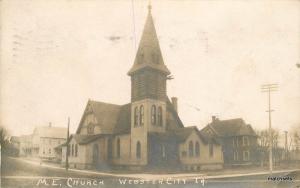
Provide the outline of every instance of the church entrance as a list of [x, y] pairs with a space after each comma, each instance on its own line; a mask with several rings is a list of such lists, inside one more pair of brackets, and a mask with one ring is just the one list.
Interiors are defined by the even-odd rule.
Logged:
[[148, 141], [148, 164], [153, 167], [158, 168], [175, 167], [179, 164], [178, 161], [178, 151], [176, 142], [172, 139], [165, 139], [164, 135], [159, 136], [157, 135], [150, 135]]

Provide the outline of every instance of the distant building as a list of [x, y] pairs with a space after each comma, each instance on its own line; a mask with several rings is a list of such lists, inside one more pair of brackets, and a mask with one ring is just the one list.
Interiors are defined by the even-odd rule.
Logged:
[[67, 132], [67, 128], [59, 127], [52, 127], [51, 124], [47, 126], [36, 127], [31, 135], [24, 135], [20, 137], [20, 156], [27, 157], [31, 157], [50, 160], [54, 160], [58, 158], [55, 148], [56, 147], [61, 144], [65, 142], [66, 142]]
[[224, 161], [224, 165], [231, 166], [240, 165], [244, 165], [259, 164], [260, 160], [259, 158], [257, 136], [251, 125], [245, 123], [243, 119], [237, 118], [239, 119], [220, 120], [213, 115], [212, 122], [202, 129], [204, 133], [212, 136], [219, 140], [222, 144]]
[[[177, 112], [177, 98], [172, 98], [172, 102], [168, 99], [166, 87], [170, 72], [164, 63], [153, 21], [151, 13], [151, 7], [149, 7], [149, 11], [147, 19], [134, 63], [128, 74], [131, 78], [131, 102], [124, 105], [119, 105], [89, 100], [87, 104], [78, 127], [76, 134], [71, 135], [69, 143], [69, 164], [71, 168], [101, 168], [149, 169], [150, 168], [198, 170], [205, 169], [219, 169], [223, 167], [223, 159], [221, 145], [216, 139], [204, 134], [195, 127], [184, 127]], [[65, 161], [66, 147], [62, 146], [63, 165]]]
[[58, 127], [47, 126], [43, 127], [36, 127], [32, 135], [31, 155], [34, 157], [38, 157], [42, 159], [55, 159], [56, 155], [54, 148], [63, 143], [66, 142], [67, 133], [67, 129], [62, 127]]

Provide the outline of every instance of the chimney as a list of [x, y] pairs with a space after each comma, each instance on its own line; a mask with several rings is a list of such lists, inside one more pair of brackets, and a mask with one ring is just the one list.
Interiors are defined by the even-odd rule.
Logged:
[[171, 100], [172, 100], [172, 104], [176, 112], [178, 112], [178, 103], [177, 105], [178, 98], [176, 97], [172, 97]]
[[217, 116], [212, 116], [212, 122], [215, 122], [217, 118], [215, 117]]
[[52, 127], [52, 123], [50, 121], [49, 123], [49, 127]]

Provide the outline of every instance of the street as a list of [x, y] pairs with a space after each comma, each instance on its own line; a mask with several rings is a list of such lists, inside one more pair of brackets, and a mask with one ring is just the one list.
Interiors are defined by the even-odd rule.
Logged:
[[186, 178], [180, 177], [174, 178], [174, 175], [170, 175], [171, 179], [167, 180], [157, 180], [145, 181], [133, 176], [121, 176], [99, 175], [91, 173], [84, 173], [80, 171], [67, 170], [59, 168], [52, 168], [44, 165], [40, 166], [28, 163], [19, 159], [3, 157], [2, 160], [2, 187], [6, 188], [41, 187], [104, 187], [102, 188], [111, 187], [121, 187], [125, 188], [134, 187], [159, 188], [170, 187], [174, 188], [184, 187], [188, 188], [205, 187], [213, 188], [216, 187], [229, 187], [233, 188], [244, 187], [250, 188], [251, 187], [298, 187], [295, 185], [300, 185], [300, 175], [299, 171], [290, 173], [277, 173], [272, 175], [275, 177], [289, 177], [294, 180], [268, 180], [269, 174], [250, 175], [233, 177], [209, 176], [204, 178], [204, 182], [202, 182], [200, 177], [195, 177], [190, 176]]

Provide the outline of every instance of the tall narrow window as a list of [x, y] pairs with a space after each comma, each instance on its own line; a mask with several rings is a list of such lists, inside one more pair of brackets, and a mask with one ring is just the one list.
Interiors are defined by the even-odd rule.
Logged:
[[139, 159], [141, 158], [141, 145], [139, 141], [138, 141], [136, 145], [136, 158]]
[[138, 126], [138, 107], [135, 107], [134, 112], [134, 126]]
[[142, 104], [140, 107], [140, 125], [141, 127], [144, 123], [144, 108]]
[[243, 146], [248, 146], [249, 145], [249, 141], [247, 136], [243, 136]]
[[195, 156], [199, 157], [200, 155], [200, 146], [198, 140], [195, 145]]
[[120, 158], [120, 139], [118, 137], [117, 142], [117, 158]]
[[76, 144], [75, 147], [75, 157], [79, 156], [78, 155], [78, 144]]
[[191, 140], [189, 143], [189, 156], [192, 157], [193, 157], [194, 152], [194, 148], [193, 143]]
[[214, 153], [213, 147], [213, 143], [209, 143], [209, 156], [212, 157], [213, 157]]
[[161, 146], [162, 152], [162, 158], [166, 158], [166, 150], [165, 145], [163, 145]]
[[72, 144], [71, 152], [72, 154], [70, 155], [74, 156], [74, 144]]
[[245, 161], [249, 161], [250, 157], [249, 155], [249, 151], [243, 151], [243, 160]]
[[156, 123], [156, 106], [154, 105], [152, 105], [151, 110], [151, 122], [154, 126]]
[[158, 125], [161, 126], [163, 125], [162, 110], [162, 107], [158, 107], [158, 116], [157, 114], [158, 118]]

